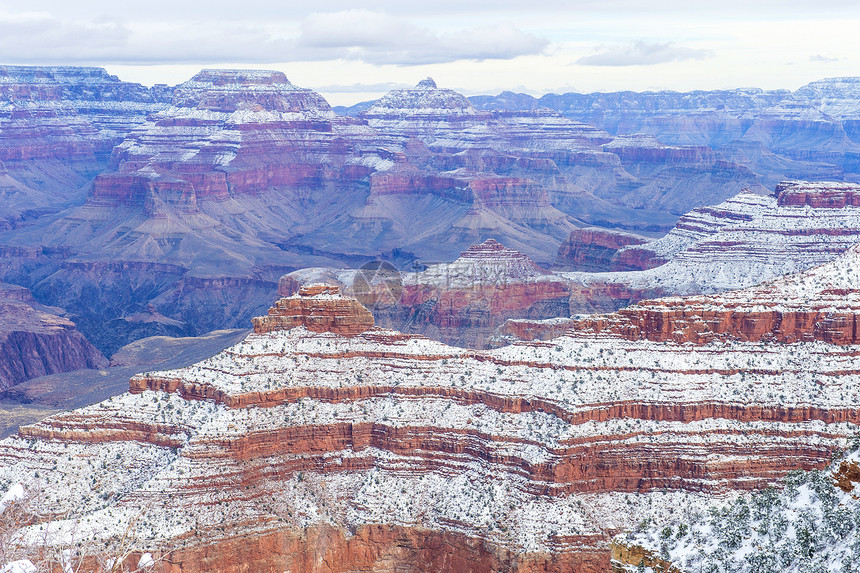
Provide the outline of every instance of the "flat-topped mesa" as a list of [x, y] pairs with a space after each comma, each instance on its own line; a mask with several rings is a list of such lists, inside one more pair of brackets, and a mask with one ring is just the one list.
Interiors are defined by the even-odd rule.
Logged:
[[374, 322], [372, 314], [356, 300], [342, 296], [338, 286], [322, 284], [313, 284], [300, 287], [297, 295], [281, 298], [269, 310], [267, 316], [253, 318], [254, 331], [260, 334], [303, 326], [312, 332], [329, 332], [346, 336], [353, 336], [373, 328]]
[[243, 109], [254, 111], [301, 112], [332, 112], [328, 102], [319, 94], [309, 89], [298, 87], [291, 83], [282, 72], [261, 70], [232, 70], [204, 69], [188, 81], [178, 86], [174, 93], [173, 106], [181, 108], [192, 108], [220, 112], [233, 112]]
[[100, 67], [53, 66], [11, 66], [0, 66], [0, 101], [11, 101], [21, 104], [27, 102], [56, 102], [65, 106], [73, 105], [77, 102], [113, 102], [165, 103], [166, 86], [148, 88], [136, 83], [124, 82]]
[[715, 159], [713, 151], [708, 146], [677, 146], [665, 145], [652, 135], [640, 134], [619, 136], [603, 146], [603, 151], [613, 153], [619, 157], [623, 163], [657, 163], [673, 165], [682, 164], [712, 164]]
[[783, 181], [776, 186], [774, 196], [775, 194], [779, 206], [806, 206], [818, 208], [841, 208], [849, 206], [855, 207], [860, 206], [860, 184], [840, 182]]

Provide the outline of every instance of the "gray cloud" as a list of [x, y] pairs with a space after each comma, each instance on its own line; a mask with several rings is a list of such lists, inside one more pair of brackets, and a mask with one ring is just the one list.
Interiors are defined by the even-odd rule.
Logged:
[[64, 21], [49, 14], [33, 13], [27, 14], [0, 16], [0, 54], [4, 54], [6, 60], [40, 61], [46, 59], [64, 61], [84, 60], [99, 57], [104, 54], [123, 50], [128, 43], [129, 31], [122, 24], [112, 21], [90, 22], [83, 23]]
[[[664, 12], [676, 15], [717, 14], [727, 19], [761, 18], [771, 20], [777, 17], [819, 16], [830, 13], [844, 14], [846, 10], [858, 10], [857, 0], [831, 0], [815, 3], [808, 0], [724, 0], [718, 3], [707, 3], [676, 0], [568, 0], [493, 0], [435, 0], [431, 2], [405, 2], [401, 0], [375, 0], [371, 3], [352, 0], [326, 0], [325, 9], [332, 12], [373, 5], [373, 9], [405, 16], [437, 15], [470, 13], [519, 12], [533, 15], [539, 12], [550, 12], [569, 15], [576, 13], [645, 13]], [[261, 14], [270, 20], [299, 20], [320, 9], [320, 4], [301, 0], [244, 0], [239, 5], [233, 0], [208, 0], [204, 3], [172, 0], [74, 0], [29, 0], [26, 4], [27, 9], [50, 11], [65, 20], [103, 15], [132, 20], [162, 21], [167, 17], [173, 20], [221, 19], [235, 21]]]
[[436, 33], [427, 28], [416, 26], [409, 21], [383, 12], [356, 9], [330, 13], [313, 14], [303, 22], [301, 35], [297, 43], [299, 54], [310, 59], [327, 59], [340, 58], [358, 60], [376, 64], [410, 65], [449, 62], [459, 60], [509, 59], [522, 55], [539, 53], [547, 47], [548, 41], [523, 32], [509, 23], [444, 33]]
[[248, 62], [256, 63], [344, 59], [379, 64], [409, 65], [451, 62], [461, 60], [509, 59], [520, 55], [539, 53], [548, 45], [547, 41], [519, 30], [512, 23], [440, 33], [388, 13], [365, 10], [346, 10], [338, 12], [312, 14], [300, 22], [199, 21], [143, 22], [125, 24], [109, 16], [91, 20], [62, 19], [50, 13], [0, 14], [0, 52], [4, 63], [130, 63], [134, 64]]
[[607, 48], [595, 54], [580, 58], [576, 63], [581, 65], [598, 66], [621, 66], [650, 65], [694, 59], [701, 60], [712, 56], [710, 50], [696, 49], [678, 46], [671, 42], [661, 43], [649, 43], [645, 41], [637, 41], [631, 44]]

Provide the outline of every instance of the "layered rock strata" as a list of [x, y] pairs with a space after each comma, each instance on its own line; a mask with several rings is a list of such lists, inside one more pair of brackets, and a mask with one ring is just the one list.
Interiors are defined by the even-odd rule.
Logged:
[[290, 237], [342, 215], [361, 203], [366, 193], [362, 180], [373, 170], [377, 155], [362, 156], [354, 147], [372, 132], [358, 121], [338, 117], [318, 93], [292, 85], [281, 72], [205, 70], [176, 89], [171, 106], [152, 114], [112, 151], [113, 170], [98, 175], [85, 203], [50, 224], [3, 237], [9, 245], [41, 245], [32, 260], [17, 256], [5, 279], [29, 285], [39, 299], [63, 306], [81, 317], [81, 327], [106, 353], [138, 338], [154, 335], [186, 336], [241, 325], [267, 308], [280, 275], [305, 264], [333, 264], [333, 259], [304, 250], [301, 255], [281, 247]]
[[645, 244], [622, 247], [611, 257], [612, 264], [623, 264], [628, 261], [641, 261], [660, 265], [640, 272], [596, 273], [561, 273], [564, 277], [588, 287], [613, 284], [639, 291], [658, 288], [666, 294], [708, 294], [747, 287], [781, 276], [805, 270], [832, 260], [856, 244], [860, 238], [860, 208], [853, 206], [848, 198], [860, 191], [860, 185], [847, 183], [788, 181], [778, 185], [774, 194], [769, 196], [744, 192], [718, 205], [696, 209], [680, 218], [674, 229], [662, 238]]
[[330, 332], [345, 336], [353, 336], [374, 327], [373, 315], [356, 300], [340, 297], [340, 287], [322, 284], [302, 286], [296, 296], [281, 298], [269, 311], [267, 316], [253, 318], [254, 333], [261, 334], [278, 330], [287, 330], [298, 326], [302, 326], [313, 332]]
[[358, 296], [369, 306], [378, 324], [406, 332], [420, 334], [451, 344], [473, 348], [483, 348], [492, 343], [491, 335], [505, 320], [516, 317], [548, 318], [558, 316], [568, 316], [572, 288], [567, 281], [540, 267], [524, 254], [506, 247], [493, 238], [465, 250], [454, 262], [434, 264], [419, 272], [390, 274], [367, 268], [357, 270], [305, 269], [282, 276], [279, 285], [280, 294], [285, 296], [297, 293], [303, 285], [319, 282], [340, 286], [346, 292]]
[[[744, 89], [680, 93], [671, 91], [576, 94], [548, 94], [538, 99], [527, 95], [506, 93], [496, 97], [478, 96], [469, 99], [481, 110], [526, 110], [548, 108], [559, 111], [572, 120], [584, 122], [605, 130], [614, 136], [630, 136], [641, 139], [646, 134], [669, 146], [706, 146], [719, 162], [726, 161], [755, 173], [759, 182], [769, 186], [787, 178], [821, 178], [857, 181], [857, 163], [860, 89], [857, 78], [830, 78], [810, 83], [796, 91]], [[659, 185], [648, 190], [664, 196], [657, 201], [673, 203], [693, 190], [687, 186], [669, 186], [659, 189]], [[629, 200], [655, 200], [635, 190]], [[710, 197], [705, 203], [718, 203], [723, 198]], [[701, 176], [694, 171], [687, 171], [690, 176]]]
[[107, 555], [123, 547], [135, 557], [149, 551], [170, 571], [350, 571], [362, 568], [405, 568], [418, 571], [606, 571], [611, 535], [646, 519], [668, 519], [690, 503], [706, 508], [724, 494], [766, 485], [793, 469], [822, 467], [860, 421], [857, 392], [860, 370], [856, 347], [816, 341], [792, 343], [716, 340], [700, 346], [624, 338], [607, 331], [595, 336], [563, 336], [550, 342], [520, 343], [492, 351], [470, 351], [377, 327], [350, 336], [309, 330], [307, 324], [337, 324], [345, 299], [321, 286], [273, 309], [272, 317], [288, 306], [303, 318], [257, 333], [207, 360], [185, 368], [135, 376], [130, 393], [22, 428], [18, 436], [0, 442], [0, 484], [22, 483], [54, 516], [22, 529], [16, 548], [62, 549], [71, 542]]
[[107, 366], [108, 360], [78, 331], [72, 321], [61, 315], [61, 309], [43, 306], [36, 303], [27, 289], [0, 283], [0, 391], [35, 377], [87, 368], [98, 368]]
[[772, 340], [787, 343], [817, 340], [839, 345], [852, 345], [860, 343], [858, 320], [860, 316], [860, 248], [854, 247], [846, 253], [831, 262], [806, 272], [777, 279], [747, 289], [706, 297], [670, 297], [642, 302], [611, 315], [598, 315], [571, 322], [570, 327], [577, 331], [608, 332], [630, 339], [669, 340], [702, 344], [722, 337], [753, 342]]
[[99, 68], [14, 66], [0, 66], [0, 160], [0, 230], [25, 226], [46, 213], [58, 211], [72, 202], [82, 199], [82, 191], [95, 175], [106, 168], [111, 149], [136, 127], [144, 123], [147, 114], [163, 109], [169, 100], [169, 92], [165, 86], [146, 88], [138, 84], [123, 82]]
[[[572, 231], [567, 241], [563, 242], [559, 248], [556, 260], [556, 266], [566, 270], [592, 272], [642, 270], [656, 266], [665, 262], [647, 254], [647, 248], [640, 251], [629, 249], [625, 251], [628, 255], [617, 257], [618, 251], [624, 247], [639, 245], [647, 242], [646, 238], [627, 233], [596, 228], [586, 228]], [[639, 252], [646, 253], [642, 257]]]

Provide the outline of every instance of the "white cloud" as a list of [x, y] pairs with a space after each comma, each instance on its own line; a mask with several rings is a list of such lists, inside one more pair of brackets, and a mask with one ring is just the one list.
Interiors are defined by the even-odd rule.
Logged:
[[229, 61], [262, 63], [288, 60], [311, 61], [344, 59], [379, 64], [412, 65], [470, 60], [509, 59], [525, 54], [539, 53], [548, 45], [548, 41], [522, 31], [510, 23], [502, 22], [486, 26], [450, 31], [436, 31], [388, 13], [360, 9], [311, 14], [302, 22], [263, 22], [222, 20], [210, 21], [144, 21], [127, 23], [104, 17], [91, 20], [61, 19], [47, 12], [0, 14], [0, 53], [4, 54], [5, 63], [127, 63], [148, 64], [192, 62], [206, 64]]
[[541, 53], [547, 46], [549, 41], [521, 31], [509, 22], [469, 29], [437, 33], [427, 28], [415, 25], [409, 21], [383, 12], [357, 9], [330, 13], [313, 14], [303, 22], [301, 35], [297, 42], [298, 54], [302, 59], [334, 59], [341, 58], [379, 64], [415, 65], [463, 60], [509, 59], [522, 55]]
[[128, 29], [120, 23], [108, 20], [84, 22], [61, 20], [47, 13], [14, 13], [12, 14], [0, 14], [0, 52], [7, 58], [17, 62], [38, 62], [44, 60], [71, 61], [102, 57], [107, 53], [122, 50], [127, 43], [129, 34]]
[[690, 48], [676, 45], [672, 42], [658, 43], [651, 43], [641, 40], [630, 44], [614, 47], [604, 48], [598, 53], [580, 58], [577, 63], [581, 65], [596, 66], [623, 66], [652, 65], [687, 60], [700, 60], [713, 56], [709, 50]]
[[380, 82], [376, 83], [335, 84], [314, 86], [315, 91], [337, 93], [384, 93], [392, 90], [409, 88], [413, 87], [414, 83], [412, 84], [396, 82]]

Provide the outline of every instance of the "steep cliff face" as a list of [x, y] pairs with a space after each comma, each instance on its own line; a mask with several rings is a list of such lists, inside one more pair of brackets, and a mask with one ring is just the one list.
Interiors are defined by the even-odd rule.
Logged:
[[356, 300], [342, 297], [339, 287], [322, 284], [300, 286], [297, 296], [281, 298], [269, 311], [267, 316], [253, 318], [254, 332], [260, 334], [302, 326], [313, 332], [330, 332], [346, 336], [353, 336], [373, 328], [374, 322], [372, 314]]
[[[555, 266], [568, 270], [589, 272], [643, 270], [661, 264], [666, 261], [658, 261], [653, 258], [627, 255], [623, 260], [616, 256], [619, 250], [624, 247], [646, 244], [646, 238], [626, 233], [596, 228], [587, 228], [573, 231], [567, 241], [563, 242], [559, 248]], [[639, 252], [628, 248], [627, 253], [637, 253]]]
[[667, 261], [661, 265], [646, 271], [589, 276], [577, 274], [565, 274], [568, 278], [589, 284], [597, 282], [618, 283], [637, 289], [660, 288], [665, 292], [678, 294], [711, 293], [747, 287], [780, 276], [804, 270], [831, 260], [854, 245], [860, 237], [860, 208], [853, 206], [851, 197], [860, 190], [860, 185], [830, 182], [820, 183], [793, 181], [780, 184], [774, 195], [768, 196], [744, 192], [718, 205], [696, 209], [680, 218], [675, 228], [663, 237], [649, 243], [622, 247], [613, 257], [613, 261]]
[[123, 82], [99, 68], [14, 66], [0, 66], [0, 130], [4, 134], [0, 141], [0, 161], [4, 166], [0, 180], [0, 230], [26, 225], [44, 213], [57, 211], [74, 201], [82, 199], [82, 189], [96, 174], [107, 168], [107, 159], [113, 146], [136, 127], [144, 122], [147, 114], [164, 108], [170, 94], [165, 87], [145, 88], [138, 84]]
[[36, 303], [27, 289], [0, 283], [0, 391], [35, 377], [85, 368], [98, 368], [107, 366], [108, 360], [78, 331], [70, 320], [57, 314], [60, 309], [42, 306]]
[[751, 341], [773, 340], [786, 343], [817, 340], [840, 345], [860, 344], [858, 324], [860, 308], [860, 251], [855, 246], [831, 262], [802, 273], [772, 280], [750, 288], [706, 297], [672, 297], [642, 302], [611, 315], [598, 315], [571, 322], [573, 330], [599, 333], [608, 331], [631, 340], [641, 339], [700, 344], [723, 338]]
[[135, 376], [126, 395], [45, 420], [0, 443], [0, 484], [21, 483], [64, 520], [50, 518], [22, 529], [21, 552], [43, 543], [61, 551], [70, 542], [111, 554], [128, 531], [125, 549], [162, 558], [165, 570], [352, 571], [363, 568], [402, 568], [417, 571], [605, 571], [610, 565], [610, 536], [646, 519], [677, 519], [690, 504], [707, 509], [723, 494], [769, 484], [791, 469], [824, 467], [833, 448], [844, 445], [860, 419], [856, 392], [860, 366], [854, 346], [814, 341], [791, 344], [716, 340], [702, 346], [626, 338], [609, 332], [513, 345], [493, 351], [470, 351], [382, 328], [344, 328], [344, 317], [368, 317], [332, 289], [319, 286], [279, 302], [246, 339], [211, 358], [185, 368]]
[[776, 186], [775, 192], [778, 206], [808, 206], [814, 208], [822, 208], [839, 209], [847, 207], [860, 207], [860, 185], [834, 182], [820, 182], [812, 183], [801, 181], [785, 181]]

